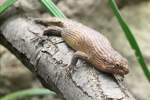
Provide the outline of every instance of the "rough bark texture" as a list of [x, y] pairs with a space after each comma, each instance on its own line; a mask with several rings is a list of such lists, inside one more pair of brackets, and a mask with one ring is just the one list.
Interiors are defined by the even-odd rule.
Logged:
[[42, 34], [44, 27], [39, 25], [37, 25], [31, 20], [18, 16], [19, 17], [15, 17], [11, 18], [4, 23], [3, 24], [0, 28], [1, 32], [0, 33], [0, 43], [1, 43], [19, 58], [22, 62], [29, 69], [39, 77], [44, 86], [48, 88], [53, 90], [59, 94], [67, 100], [108, 100], [113, 99], [130, 100], [135, 100], [132, 96], [124, 86], [120, 86], [112, 76], [98, 71], [93, 68], [91, 65], [91, 67], [83, 61], [79, 61], [77, 65], [77, 70], [70, 76], [72, 77], [66, 77], [66, 72], [65, 67], [69, 62], [72, 56], [73, 52], [73, 51], [68, 48], [61, 38], [55, 37], [43, 37]]

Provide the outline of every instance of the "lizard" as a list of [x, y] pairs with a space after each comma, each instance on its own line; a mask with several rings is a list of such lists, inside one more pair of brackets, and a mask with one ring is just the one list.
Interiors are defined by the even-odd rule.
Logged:
[[91, 28], [76, 21], [75, 21], [65, 18], [49, 17], [51, 18], [37, 18], [34, 20], [35, 22], [40, 24], [46, 26], [46, 29], [45, 29], [43, 34], [46, 35], [50, 35], [61, 36], [64, 40], [70, 47], [76, 51], [73, 55], [71, 60], [69, 65], [67, 66], [76, 66], [76, 64], [78, 61], [78, 59], [82, 59], [85, 60], [95, 66], [96, 68], [97, 69], [104, 72], [113, 74], [123, 76], [129, 73], [128, 62], [126, 58], [125, 58], [113, 48], [111, 44], [106, 37], [99, 32]]

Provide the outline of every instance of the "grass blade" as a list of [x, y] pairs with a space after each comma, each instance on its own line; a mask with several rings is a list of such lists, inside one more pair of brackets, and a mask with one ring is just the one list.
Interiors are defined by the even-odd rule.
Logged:
[[46, 95], [55, 95], [55, 93], [47, 89], [41, 88], [37, 88], [33, 89], [30, 89], [24, 90], [9, 94], [1, 98], [0, 99], [1, 100], [12, 100], [23, 99], [25, 97], [33, 96]]
[[6, 11], [8, 7], [9, 7], [13, 4], [15, 4], [13, 3], [17, 0], [7, 0], [1, 5], [0, 6], [0, 15], [5, 11]]
[[125, 35], [127, 38], [131, 46], [135, 52], [135, 54], [139, 63], [140, 64], [143, 71], [146, 77], [149, 81], [150, 83], [150, 72], [147, 65], [146, 64], [144, 60], [144, 58], [140, 49], [137, 42], [136, 41], [136, 40], [133, 34], [132, 33], [132, 32], [125, 21], [124, 20], [121, 15], [118, 8], [117, 7], [116, 2], [115, 4], [115, 0], [109, 0], [109, 3], [111, 7], [113, 12], [115, 15], [117, 19], [125, 34]]
[[50, 13], [54, 16], [62, 18], [66, 18], [66, 17], [56, 5], [50, 0], [40, 0], [44, 6], [48, 9], [49, 13]]

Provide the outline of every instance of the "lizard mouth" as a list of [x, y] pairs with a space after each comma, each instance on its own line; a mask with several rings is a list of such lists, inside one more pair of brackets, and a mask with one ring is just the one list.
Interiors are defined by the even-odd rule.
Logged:
[[129, 70], [124, 68], [122, 69], [116, 69], [116, 70], [115, 74], [124, 75], [128, 74], [129, 72]]
[[106, 67], [106, 70], [105, 71], [113, 74], [124, 75], [128, 74], [129, 72], [128, 68], [122, 67]]
[[114, 69], [114, 73], [117, 74], [121, 75], [125, 75], [129, 73], [129, 70], [127, 68], [123, 67], [115, 67]]

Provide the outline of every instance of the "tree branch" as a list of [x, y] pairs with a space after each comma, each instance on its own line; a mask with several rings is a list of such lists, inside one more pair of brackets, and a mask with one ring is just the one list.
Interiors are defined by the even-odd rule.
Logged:
[[78, 64], [77, 65], [78, 69], [72, 74], [70, 78], [66, 77], [67, 71], [66, 73], [65, 67], [69, 62], [72, 56], [73, 52], [73, 51], [68, 48], [61, 38], [57, 37], [46, 37], [42, 36], [43, 31], [44, 27], [36, 24], [31, 20], [18, 16], [19, 17], [15, 17], [11, 18], [3, 23], [3, 24], [0, 28], [0, 43], [2, 44], [18, 57], [26, 67], [39, 77], [43, 85], [49, 89], [53, 90], [58, 94], [67, 100], [101, 100], [105, 99], [107, 100], [111, 98], [111, 100], [113, 99], [134, 100], [134, 99], [127, 89], [125, 88], [120, 87], [118, 83], [116, 81], [112, 76], [98, 71], [91, 66], [91, 67], [83, 61], [80, 60]]

